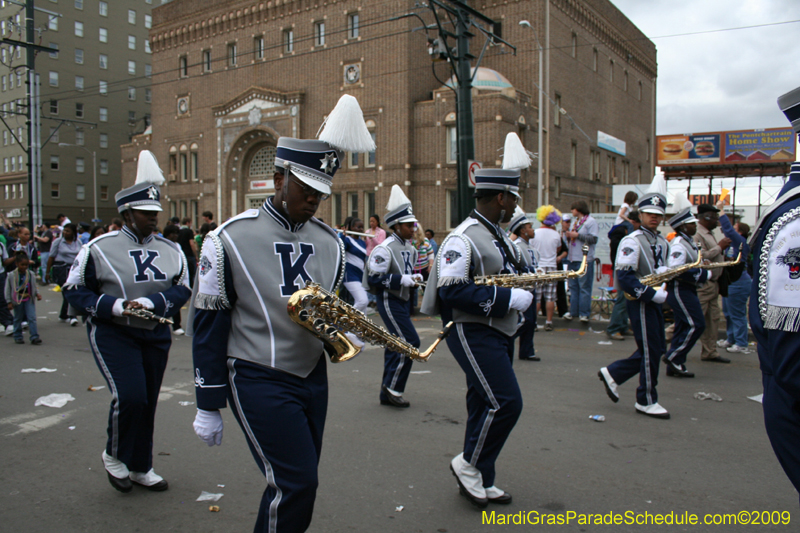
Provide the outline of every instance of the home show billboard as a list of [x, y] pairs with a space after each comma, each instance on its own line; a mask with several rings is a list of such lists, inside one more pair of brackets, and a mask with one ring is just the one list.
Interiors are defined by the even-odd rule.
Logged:
[[659, 166], [666, 167], [680, 165], [726, 164], [775, 162], [782, 163], [795, 161], [795, 136], [790, 128], [776, 128], [772, 129], [750, 130], [656, 136], [656, 158]]

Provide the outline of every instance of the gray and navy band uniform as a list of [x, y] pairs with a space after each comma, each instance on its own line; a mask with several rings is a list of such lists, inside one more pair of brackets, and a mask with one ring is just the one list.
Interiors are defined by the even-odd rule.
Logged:
[[[456, 228], [445, 240], [440, 247], [427, 286], [439, 288], [453, 284], [470, 283], [473, 277], [492, 275], [515, 271], [499, 248], [493, 235], [477, 219], [469, 217]], [[479, 323], [487, 325], [510, 337], [516, 332], [519, 320], [517, 311], [509, 308], [510, 290], [493, 287], [488, 291], [491, 296], [481, 303], [482, 314], [470, 313], [456, 307], [452, 309], [452, 320], [456, 323]], [[438, 291], [426, 290], [420, 312], [430, 315], [439, 314]], [[509, 249], [516, 254], [519, 262], [522, 258], [519, 249], [507, 237], [503, 236]], [[503, 231], [498, 228], [499, 232], [504, 235]]]
[[405, 242], [395, 233], [393, 233], [373, 249], [368, 259], [364, 274], [363, 283], [366, 290], [372, 289], [367, 278], [379, 276], [383, 278], [381, 282], [383, 289], [395, 298], [404, 301], [408, 301], [410, 297], [410, 288], [400, 285], [399, 277], [403, 275], [411, 275], [416, 264], [418, 253], [415, 247], [409, 242]]
[[[693, 240], [678, 230], [676, 235], [669, 245], [669, 255], [667, 265], [670, 269], [693, 263], [697, 260], [699, 250]], [[703, 283], [707, 280], [708, 270], [699, 268], [696, 268], [678, 277], [676, 281], [685, 284], [699, 285]]]
[[[670, 245], [663, 236], [640, 228], [622, 239], [619, 245], [615, 264], [618, 270], [633, 270], [638, 278], [644, 277], [656, 272], [657, 266], [665, 266], [666, 255]], [[653, 255], [661, 259], [658, 265], [654, 264], [657, 259]], [[639, 298], [639, 292], [635, 295]]]
[[520, 252], [521, 256], [530, 272], [532, 272], [538, 267], [539, 259], [539, 252], [536, 250], [527, 242], [523, 238], [519, 237], [517, 240], [513, 241], [514, 245], [517, 246]]
[[[66, 283], [67, 297], [72, 307], [82, 313], [121, 325], [152, 330], [159, 324], [155, 321], [125, 316], [113, 316], [111, 311], [117, 299], [130, 301], [147, 296], [154, 303], [153, 313], [162, 316], [170, 316], [184, 304], [189, 295], [179, 301], [165, 297], [164, 292], [179, 284], [189, 289], [186, 259], [176, 244], [162, 237], [151, 235], [139, 242], [137, 236], [126, 226], [121, 230], [102, 235], [82, 247], [70, 270]], [[85, 287], [87, 272], [90, 263], [101, 292], [96, 299], [90, 299], [70, 297], [71, 289]]]
[[[194, 298], [194, 307], [199, 310], [225, 310], [230, 312], [230, 326], [224, 353], [219, 353], [216, 363], [224, 365], [226, 356], [277, 369], [301, 377], [307, 377], [316, 366], [323, 351], [322, 340], [292, 321], [286, 310], [288, 299], [295, 292], [305, 286], [306, 281], [314, 281], [327, 290], [335, 291], [343, 277], [345, 255], [342, 242], [331, 228], [314, 218], [303, 224], [293, 224], [275, 210], [270, 197], [261, 208], [249, 210], [235, 217], [208, 234], [203, 244]], [[196, 379], [199, 403], [204, 389], [227, 385], [227, 370], [212, 372], [202, 366], [203, 359], [196, 358]], [[224, 396], [210, 405], [198, 405], [202, 409], [216, 409], [225, 405]], [[233, 280], [230, 287], [225, 279]]]

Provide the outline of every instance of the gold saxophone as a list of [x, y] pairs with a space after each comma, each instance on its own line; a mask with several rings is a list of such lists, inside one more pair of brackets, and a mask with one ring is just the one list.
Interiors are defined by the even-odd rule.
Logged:
[[290, 297], [287, 307], [287, 312], [292, 320], [318, 337], [335, 352], [331, 357], [331, 361], [335, 363], [346, 361], [357, 355], [360, 350], [346, 337], [345, 332], [356, 334], [364, 342], [383, 347], [415, 360], [427, 361], [439, 344], [447, 335], [453, 323], [448, 323], [431, 346], [423, 352], [370, 320], [362, 313], [316, 283], [308, 281], [305, 288], [298, 290]]
[[740, 244], [737, 257], [735, 261], [725, 261], [714, 263], [708, 263], [700, 265], [701, 268], [706, 269], [722, 268], [727, 267], [733, 266], [741, 263], [742, 257], [742, 245]]
[[[655, 288], [669, 281], [691, 269], [701, 267], [702, 257], [702, 251], [698, 251], [698, 257], [696, 261], [692, 263], [688, 263], [674, 268], [659, 274], [655, 273], [645, 276], [639, 279], [639, 282], [648, 287]], [[638, 298], [627, 293], [623, 293], [628, 300], [637, 300]]]
[[543, 284], [581, 277], [586, 273], [587, 263], [587, 259], [589, 247], [585, 244], [582, 249], [583, 256], [580, 268], [576, 271], [557, 271], [544, 273], [524, 274], [519, 275], [513, 274], [501, 274], [476, 277], [473, 282], [477, 285], [495, 286], [500, 287], [529, 289]]

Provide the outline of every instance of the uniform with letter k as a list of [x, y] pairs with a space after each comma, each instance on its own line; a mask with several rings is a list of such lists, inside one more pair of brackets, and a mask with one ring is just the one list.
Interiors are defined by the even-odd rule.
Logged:
[[328, 117], [318, 141], [281, 137], [277, 143], [274, 180], [276, 193], [259, 208], [245, 211], [208, 234], [203, 245], [194, 296], [193, 351], [198, 410], [194, 424], [195, 433], [210, 446], [222, 444], [223, 421], [220, 410], [228, 405], [244, 432], [252, 454], [266, 481], [255, 528], [256, 532], [299, 532], [307, 530], [312, 518], [318, 480], [317, 471], [326, 416], [328, 389], [323, 341], [292, 321], [286, 310], [290, 296], [311, 281], [334, 293], [344, 277], [345, 249], [336, 232], [313, 216], [322, 201], [330, 195], [333, 176], [342, 163], [342, 152], [368, 152], [376, 149], [354, 97], [345, 94]]
[[152, 455], [155, 409], [171, 343], [169, 324], [130, 316], [132, 309], [144, 309], [160, 317], [169, 317], [177, 313], [190, 296], [186, 259], [177, 244], [153, 234], [157, 226], [157, 213], [161, 211], [159, 185], [163, 183], [163, 176], [152, 153], [144, 150], [139, 154], [136, 184], [119, 192], [115, 199], [125, 224], [122, 229], [96, 238], [82, 248], [70, 272], [63, 292], [69, 303], [85, 316], [91, 349], [112, 394], [108, 423], [108, 441], [102, 456], [111, 486], [122, 492], [131, 492], [133, 482], [155, 491], [167, 490], [169, 484], [152, 470]]

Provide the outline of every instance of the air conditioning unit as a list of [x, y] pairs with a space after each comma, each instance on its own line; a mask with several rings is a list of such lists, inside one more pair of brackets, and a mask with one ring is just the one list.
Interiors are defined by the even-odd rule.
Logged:
[[171, 174], [168, 174], [168, 180], [171, 181], [177, 181], [177, 174], [173, 173], [169, 173]]

